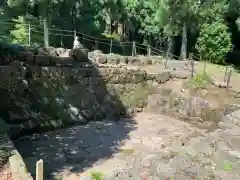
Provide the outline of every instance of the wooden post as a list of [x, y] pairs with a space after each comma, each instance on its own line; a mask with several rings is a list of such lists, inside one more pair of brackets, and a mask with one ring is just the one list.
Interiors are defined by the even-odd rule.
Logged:
[[226, 87], [227, 92], [228, 91], [231, 77], [232, 72], [232, 68], [231, 68], [228, 74], [227, 84]]
[[136, 44], [134, 40], [132, 48], [132, 55], [133, 57], [136, 56]]
[[48, 26], [48, 22], [47, 17], [44, 17], [44, 44], [46, 48], [49, 47], [49, 37]]
[[111, 55], [112, 51], [112, 37], [110, 43], [110, 48], [109, 52]]
[[98, 48], [98, 43], [96, 39], [95, 41], [95, 50], [99, 49]]
[[76, 30], [74, 30], [74, 40], [76, 36]]
[[43, 180], [43, 161], [41, 158], [38, 162], [37, 160], [36, 167], [36, 180]]
[[29, 22], [28, 27], [28, 44], [30, 48], [31, 45], [31, 24]]
[[227, 77], [228, 67], [227, 65], [225, 68], [224, 81], [225, 83], [227, 79], [226, 80]]
[[[206, 75], [207, 72], [206, 71], [207, 61], [205, 59], [204, 64], [204, 72]], [[200, 62], [202, 60], [200, 56]]]
[[151, 46], [149, 45], [148, 44], [147, 51], [148, 56], [151, 56]]
[[167, 69], [168, 59], [169, 57], [167, 52], [167, 54], [165, 58], [164, 68]]
[[61, 47], [63, 47], [63, 30], [61, 30]]
[[189, 57], [191, 62], [192, 67], [191, 72], [191, 78], [195, 77], [194, 76], [194, 67], [195, 63], [192, 55], [191, 53]]
[[136, 57], [137, 53], [135, 40], [134, 42], [134, 54]]

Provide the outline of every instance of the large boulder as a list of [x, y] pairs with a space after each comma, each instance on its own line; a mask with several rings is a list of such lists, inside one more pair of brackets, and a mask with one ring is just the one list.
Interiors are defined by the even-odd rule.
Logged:
[[71, 50], [71, 49], [57, 48], [56, 47], [56, 51], [59, 57], [69, 57], [69, 53]]
[[116, 65], [120, 63], [121, 56], [117, 54], [109, 54], [107, 57], [107, 62], [110, 64]]
[[128, 64], [133, 65], [140, 66], [141, 64], [141, 60], [137, 58], [132, 56], [128, 56], [127, 58]]
[[105, 55], [99, 50], [93, 50], [95, 51], [88, 52], [88, 57], [92, 63], [99, 63], [103, 64], [106, 63], [107, 60]]
[[69, 56], [75, 58], [73, 59], [79, 62], [89, 62], [88, 55], [88, 49], [84, 49], [76, 48], [77, 49], [73, 49], [69, 52]]
[[95, 58], [95, 62], [100, 64], [104, 64], [107, 63], [107, 57], [103, 54], [100, 55], [96, 57]]
[[165, 113], [166, 111], [167, 103], [167, 99], [163, 96], [159, 94], [151, 94], [153, 95], [149, 95], [148, 98], [148, 102], [147, 107], [146, 109], [151, 112], [158, 113]]
[[57, 52], [56, 48], [52, 47], [44, 48], [46, 47], [42, 48], [39, 48], [38, 51], [38, 55], [45, 56], [51, 56], [58, 57], [59, 56]]
[[94, 50], [93, 52], [93, 56], [96, 57], [103, 54], [103, 52], [99, 50]]
[[169, 71], [164, 71], [166, 72], [162, 72], [158, 74], [155, 74], [154, 77], [155, 81], [159, 83], [164, 83], [171, 79], [171, 72]]
[[221, 111], [217, 109], [210, 103], [207, 100], [203, 99], [200, 97], [190, 96], [192, 97], [184, 98], [182, 97], [178, 107], [179, 107], [178, 112], [181, 116], [186, 117], [197, 117], [201, 118], [201, 121], [205, 121], [213, 123], [215, 123], [221, 120], [222, 115]]
[[[24, 52], [26, 52], [25, 48], [22, 46], [18, 44], [9, 44], [1, 42], [0, 45], [0, 55], [1, 59], [0, 63], [1, 65], [5, 65], [10, 63], [18, 59], [20, 59], [20, 55]], [[23, 61], [24, 59], [25, 58], [21, 59]]]

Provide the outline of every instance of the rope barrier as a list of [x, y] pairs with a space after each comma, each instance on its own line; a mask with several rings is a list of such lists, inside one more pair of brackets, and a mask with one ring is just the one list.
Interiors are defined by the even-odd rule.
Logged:
[[[127, 41], [117, 41], [117, 44], [116, 41], [109, 39], [105, 39], [92, 36], [79, 32], [76, 31], [76, 34], [82, 36], [80, 39], [94, 43], [107, 45], [113, 47], [111, 46], [124, 47], [131, 46], [132, 49], [133, 47], [133, 42]], [[151, 54], [154, 54], [162, 56], [167, 56], [171, 58], [174, 58], [179, 59], [179, 57], [177, 56], [158, 49], [151, 46], [145, 45], [146, 44], [135, 43], [135, 48], [147, 51], [149, 51], [146, 49], [150, 48], [151, 50]], [[52, 28], [48, 28], [48, 29], [50, 32], [47, 33], [50, 35], [65, 37], [73, 37], [75, 32], [74, 30], [56, 29]], [[42, 26], [34, 25], [31, 24], [30, 30], [31, 33], [38, 33], [42, 35], [45, 33], [36, 29], [31, 28], [32, 27], [40, 28], [43, 29], [43, 27]], [[13, 24], [15, 25], [17, 23], [0, 21], [0, 24]], [[50, 31], [54, 31], [60, 32], [62, 33], [56, 33]], [[28, 25], [29, 28], [29, 24], [23, 23], [20, 24], [27, 25]], [[25, 32], [23, 33], [26, 35], [29, 33]], [[73, 34], [68, 34], [68, 33], [72, 33]], [[33, 41], [32, 44], [34, 43]]]

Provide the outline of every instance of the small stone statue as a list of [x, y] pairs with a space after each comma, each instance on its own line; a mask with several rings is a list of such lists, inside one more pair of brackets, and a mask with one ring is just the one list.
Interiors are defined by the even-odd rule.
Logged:
[[73, 45], [73, 49], [81, 48], [82, 50], [83, 47], [81, 43], [79, 41], [79, 37], [77, 36], [75, 36]]

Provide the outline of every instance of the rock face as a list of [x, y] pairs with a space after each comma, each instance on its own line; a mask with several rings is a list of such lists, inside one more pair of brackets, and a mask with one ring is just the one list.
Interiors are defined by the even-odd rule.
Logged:
[[[29, 66], [30, 72], [32, 73], [30, 79], [26, 79], [25, 76], [26, 70], [21, 66], [14, 66], [11, 70], [10, 66], [1, 72], [2, 82], [6, 76], [5, 88], [7, 89], [9, 80], [15, 85], [15, 88], [11, 88], [11, 96], [9, 96], [8, 91], [1, 91], [6, 94], [6, 101], [1, 101], [1, 108], [5, 110], [7, 119], [6, 120], [9, 126], [9, 133], [12, 138], [16, 137], [25, 132], [29, 132], [33, 130], [38, 130], [50, 128], [57, 128], [72, 124], [84, 124], [91, 120], [118, 119], [129, 111], [118, 97], [124, 92], [131, 93], [135, 88], [130, 89], [126, 87], [135, 87], [134, 84], [138, 84], [145, 83], [148, 79], [152, 79], [152, 76], [148, 76], [146, 72], [142, 70], [133, 70], [122, 67], [123, 68], [104, 67], [100, 68], [92, 67], [79, 68], [61, 67], [43, 67]], [[22, 75], [17, 74], [22, 71]], [[9, 106], [5, 105], [10, 102]], [[10, 79], [10, 74], [12, 75]]]
[[[94, 66], [90, 67], [86, 66], [77, 68], [69, 67], [48, 67], [28, 66], [27, 68], [15, 63], [17, 65], [5, 67], [0, 73], [2, 85], [2, 92], [6, 94], [6, 100], [3, 98], [0, 104], [2, 109], [6, 110], [7, 122], [10, 126], [10, 135], [15, 138], [22, 133], [36, 129], [55, 128], [77, 123], [82, 124], [92, 120], [116, 119], [124, 115], [131, 115], [131, 110], [123, 103], [123, 99], [127, 97], [131, 94], [137, 97], [132, 101], [139, 101], [138, 96], [147, 96], [148, 91], [145, 87], [135, 95], [134, 93], [139, 84], [146, 84], [148, 81], [150, 86], [155, 83], [163, 83], [171, 79], [172, 75], [170, 71], [165, 71], [158, 74], [149, 74], [145, 71], [140, 69], [129, 69], [125, 67], [114, 67], [108, 66], [98, 67]], [[153, 106], [163, 106], [165, 101], [154, 96], [151, 101]], [[8, 88], [9, 81], [14, 87], [10, 100], [8, 92], [3, 90]], [[137, 106], [136, 112], [142, 111], [143, 105], [136, 102], [131, 103]], [[26, 73], [30, 73], [30, 78], [26, 79]], [[10, 102], [9, 106], [5, 105]]]
[[217, 123], [221, 120], [223, 116], [223, 112], [214, 108], [209, 102], [199, 97], [192, 96], [188, 97], [179, 94], [171, 93], [171, 91], [167, 92], [166, 93], [166, 89], [164, 94], [163, 92], [157, 94], [153, 94], [148, 96], [148, 101], [147, 110], [152, 112], [159, 113], [173, 113], [180, 118], [183, 118], [196, 121], [203, 122]]
[[154, 64], [161, 63], [162, 59], [161, 57], [155, 56], [146, 57], [144, 56], [138, 56], [134, 57], [130, 56], [123, 56], [116, 54], [103, 54], [100, 50], [96, 50], [92, 52], [90, 52], [89, 51], [88, 56], [92, 61], [92, 62], [101, 64], [105, 64], [105, 63], [114, 65], [121, 64], [127, 64], [135, 66], [139, 66], [150, 65]]
[[70, 57], [71, 57], [75, 58], [73, 59], [79, 62], [89, 62], [88, 59], [88, 51], [87, 49], [83, 49], [77, 48], [78, 49], [74, 49], [69, 52]]
[[148, 101], [147, 110], [157, 113], [164, 113], [166, 110], [166, 104], [168, 103], [165, 97], [164, 97], [159, 94], [155, 94], [148, 96]]
[[[131, 115], [135, 110], [125, 106], [122, 101], [121, 94], [133, 94], [130, 96], [135, 96], [133, 93], [139, 84], [145, 84], [164, 83], [174, 77], [171, 70], [166, 70], [158, 74], [149, 74], [145, 71], [140, 69], [129, 69], [123, 66], [114, 66], [118, 64], [127, 64], [139, 66], [145, 64], [150, 64], [160, 62], [159, 57], [145, 57], [141, 56], [133, 57], [126, 57], [114, 54], [106, 55], [100, 51], [88, 52], [88, 50], [82, 49], [67, 50], [62, 48], [50, 48], [30, 49], [26, 48], [20, 62], [16, 61], [5, 67], [1, 67], [0, 75], [1, 79], [1, 84], [0, 89], [3, 96], [1, 100], [0, 106], [4, 111], [3, 115], [10, 127], [9, 133], [12, 137], [16, 137], [23, 132], [31, 131], [35, 129], [55, 128], [77, 123], [84, 124], [91, 120], [116, 119], [126, 114]], [[142, 111], [143, 105], [133, 102], [138, 106], [136, 110], [138, 112]], [[144, 95], [147, 97], [147, 91], [143, 90], [138, 92], [141, 96]], [[156, 106], [161, 102], [154, 96]], [[22, 61], [27, 63], [26, 67], [22, 66]], [[8, 90], [11, 85], [11, 97]], [[105, 63], [112, 64], [110, 65], [100, 65]], [[139, 101], [138, 97], [133, 100]]]

